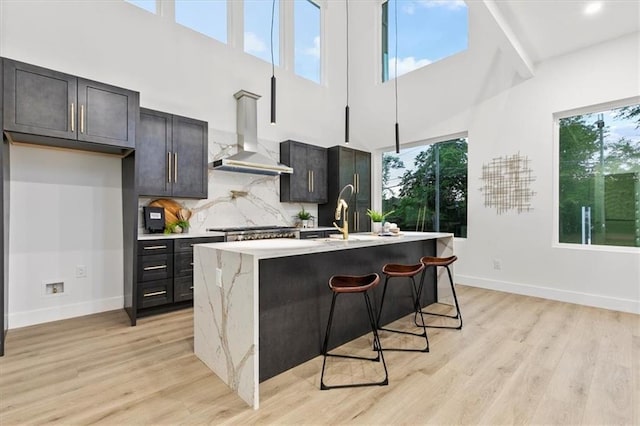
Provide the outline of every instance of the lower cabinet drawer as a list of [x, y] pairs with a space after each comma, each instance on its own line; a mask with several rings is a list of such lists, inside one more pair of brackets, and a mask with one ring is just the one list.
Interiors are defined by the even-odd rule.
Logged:
[[176, 302], [188, 300], [193, 300], [193, 276], [185, 276], [187, 277], [174, 278], [174, 301]]
[[174, 277], [192, 276], [193, 272], [193, 256], [192, 252], [182, 252], [180, 253], [175, 253], [174, 258]]
[[173, 275], [173, 255], [161, 254], [160, 255], [146, 256], [140, 256], [138, 259], [138, 281], [144, 282], [171, 278]]
[[138, 283], [138, 308], [146, 308], [165, 304], [173, 302], [173, 280], [167, 279], [168, 280], [151, 281], [143, 283]]
[[324, 238], [325, 236], [325, 231], [300, 231], [300, 239], [305, 239]]

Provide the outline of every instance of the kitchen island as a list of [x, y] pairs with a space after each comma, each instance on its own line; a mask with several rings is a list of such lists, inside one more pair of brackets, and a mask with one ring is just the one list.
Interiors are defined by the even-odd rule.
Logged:
[[[326, 283], [335, 274], [365, 274], [380, 271], [385, 263], [417, 263], [422, 255], [449, 256], [453, 254], [453, 234], [408, 232], [400, 236], [380, 237], [369, 234], [351, 234], [348, 241], [332, 238], [309, 240], [282, 239], [232, 242], [196, 245], [194, 251], [194, 353], [246, 402], [257, 410], [259, 403], [259, 383], [273, 376], [320, 355], [332, 295]], [[361, 298], [344, 297], [336, 308], [334, 322], [339, 325], [332, 334], [331, 347], [336, 347], [371, 331]], [[389, 286], [388, 296], [399, 302], [390, 305], [380, 322], [387, 324], [413, 311], [410, 286]], [[425, 278], [425, 288], [421, 302], [423, 307], [437, 301], [437, 283], [445, 278], [436, 276], [436, 271], [429, 270]], [[380, 285], [373, 294], [374, 304], [379, 303], [381, 289]]]

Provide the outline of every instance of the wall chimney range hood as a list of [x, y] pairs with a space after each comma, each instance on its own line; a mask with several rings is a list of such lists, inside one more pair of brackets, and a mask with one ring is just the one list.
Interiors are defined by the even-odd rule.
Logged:
[[257, 153], [258, 146], [257, 131], [257, 101], [261, 96], [244, 90], [241, 90], [234, 94], [237, 101], [237, 139], [238, 153], [225, 158], [219, 159], [210, 163], [210, 168], [217, 170], [276, 176], [284, 173], [289, 174], [293, 173], [293, 169], [267, 157]]

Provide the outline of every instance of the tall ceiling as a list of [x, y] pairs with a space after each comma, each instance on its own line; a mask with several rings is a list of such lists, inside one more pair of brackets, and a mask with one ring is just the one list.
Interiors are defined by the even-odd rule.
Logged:
[[[495, 4], [529, 58], [534, 64], [566, 53], [632, 33], [640, 31], [640, 0], [607, 0], [598, 2], [582, 0], [496, 0]], [[601, 11], [590, 15], [584, 13], [585, 8], [593, 3], [601, 3]]]

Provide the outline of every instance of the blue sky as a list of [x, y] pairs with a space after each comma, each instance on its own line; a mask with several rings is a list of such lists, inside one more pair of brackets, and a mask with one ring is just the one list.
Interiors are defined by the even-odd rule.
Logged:
[[468, 14], [466, 4], [461, 0], [388, 0], [389, 30], [388, 34], [389, 50], [389, 75], [391, 79], [395, 76], [394, 61], [396, 57], [395, 44], [395, 13], [397, 5], [398, 41], [398, 75], [402, 75], [415, 69], [422, 67], [451, 55], [467, 49], [468, 43]]

